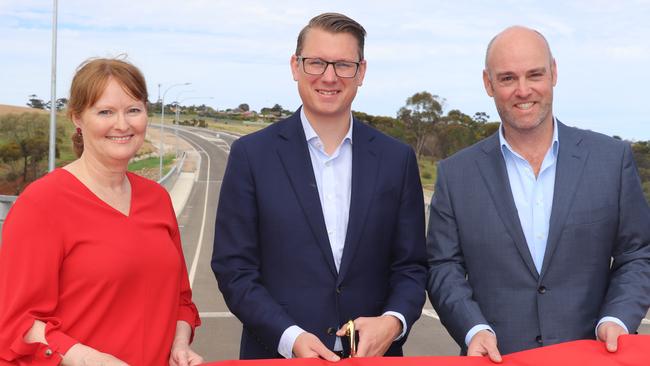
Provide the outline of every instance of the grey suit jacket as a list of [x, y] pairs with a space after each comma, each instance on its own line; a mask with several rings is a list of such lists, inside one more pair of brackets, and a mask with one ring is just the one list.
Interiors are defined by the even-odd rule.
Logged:
[[558, 123], [559, 150], [548, 240], [541, 273], [536, 270], [519, 222], [497, 133], [439, 163], [435, 194], [432, 198], [427, 243], [429, 259], [428, 288], [430, 300], [448, 331], [466, 353], [464, 338], [469, 329], [480, 323], [489, 324], [496, 332], [500, 352], [507, 353], [578, 339], [595, 338], [595, 326], [602, 316], [613, 316], [621, 319], [632, 333], [637, 329], [650, 304], [650, 210], [642, 193], [638, 173], [628, 144], [596, 133], [569, 127]]

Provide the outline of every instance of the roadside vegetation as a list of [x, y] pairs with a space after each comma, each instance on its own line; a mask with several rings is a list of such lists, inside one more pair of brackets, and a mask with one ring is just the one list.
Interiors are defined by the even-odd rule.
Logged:
[[[407, 98], [403, 107], [396, 111], [395, 117], [371, 115], [363, 112], [353, 111], [354, 116], [383, 132], [412, 146], [417, 155], [423, 187], [430, 194], [434, 187], [436, 178], [436, 162], [491, 135], [498, 129], [499, 123], [490, 120], [490, 116], [480, 111], [470, 115], [458, 110], [450, 110], [445, 113], [446, 99], [423, 90]], [[22, 189], [26, 184], [46, 171], [47, 149], [43, 150], [48, 131], [49, 117], [40, 110], [50, 108], [49, 104], [32, 95], [27, 103], [36, 113], [16, 115], [15, 107], [9, 115], [0, 108], [0, 194], [14, 194]], [[165, 125], [175, 124], [213, 129], [240, 135], [251, 133], [289, 116], [294, 112], [277, 104], [262, 108], [257, 112], [251, 109], [247, 103], [241, 103], [236, 107], [218, 111], [204, 104], [187, 106], [173, 102], [165, 105]], [[641, 178], [645, 196], [650, 202], [650, 141], [629, 142], [632, 147]], [[68, 141], [73, 132], [72, 125], [63, 114], [59, 114], [57, 132], [57, 167], [75, 159]], [[150, 123], [160, 123], [160, 113], [162, 106], [160, 102], [147, 105]], [[132, 168], [153, 179], [157, 178], [158, 174], [149, 173], [152, 169], [143, 167], [138, 164], [132, 164]], [[155, 154], [155, 148], [146, 142], [140, 154]], [[55, 103], [57, 110], [65, 109], [66, 99], [62, 98]], [[171, 166], [171, 158], [165, 157], [166, 165]]]
[[[49, 145], [49, 113], [35, 109], [9, 106], [0, 106], [0, 195], [19, 195], [29, 183], [47, 173], [48, 167]], [[62, 113], [57, 113], [56, 144], [55, 156], [56, 156], [55, 166], [60, 167], [74, 161], [76, 157], [72, 148], [71, 137], [75, 131], [72, 122]], [[147, 159], [136, 162], [130, 166], [129, 170], [154, 180], [158, 180], [159, 170], [159, 157], [150, 157], [152, 163], [148, 163]], [[156, 153], [157, 149], [146, 140], [136, 156], [148, 156]], [[174, 155], [164, 157], [164, 170], [168, 171], [173, 164]], [[155, 169], [150, 167], [146, 164], [152, 164], [155, 159]]]

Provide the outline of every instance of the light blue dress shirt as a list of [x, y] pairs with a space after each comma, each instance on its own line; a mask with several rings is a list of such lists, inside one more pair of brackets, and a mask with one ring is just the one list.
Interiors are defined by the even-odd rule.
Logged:
[[537, 177], [535, 176], [533, 168], [528, 161], [515, 151], [506, 140], [503, 133], [503, 125], [499, 129], [499, 137], [501, 149], [506, 165], [510, 186], [524, 235], [534, 263], [538, 273], [540, 273], [546, 249], [554, 190], [557, 157], [559, 146], [557, 123], [554, 123], [552, 143], [543, 160]]
[[[304, 130], [318, 191], [330, 245], [337, 271], [339, 270], [345, 242], [349, 216], [351, 193], [352, 163], [352, 115], [350, 115], [350, 122], [348, 131], [337, 149], [329, 156], [325, 151], [324, 146], [320, 138], [312, 127], [301, 108], [301, 123]], [[285, 330], [282, 335], [278, 347], [278, 351], [284, 358], [292, 358], [292, 351], [296, 338], [305, 331], [297, 325], [293, 325]], [[397, 339], [403, 337], [407, 330], [405, 318], [399, 313], [388, 311], [383, 315], [393, 315], [401, 321], [403, 330]], [[341, 341], [338, 336], [333, 349], [338, 351], [343, 350]]]
[[[499, 138], [501, 149], [505, 162], [509, 181], [514, 201], [525, 238], [534, 263], [538, 273], [541, 273], [542, 264], [546, 250], [553, 199], [559, 143], [557, 121], [554, 119], [552, 143], [543, 160], [537, 177], [528, 161], [515, 151], [506, 140], [503, 131], [503, 123], [499, 129]], [[478, 331], [486, 329], [494, 332], [487, 324], [478, 324], [469, 330], [465, 338], [465, 342], [468, 346], [472, 338]], [[613, 321], [621, 326], [627, 331], [626, 327], [619, 319], [612, 317], [604, 317], [599, 322], [596, 328], [604, 321]]]

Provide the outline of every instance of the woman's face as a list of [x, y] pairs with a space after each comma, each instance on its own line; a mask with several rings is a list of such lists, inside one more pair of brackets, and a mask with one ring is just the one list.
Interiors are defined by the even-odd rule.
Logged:
[[105, 90], [95, 104], [87, 108], [78, 116], [73, 118], [75, 125], [81, 128], [83, 137], [84, 147], [83, 155], [86, 155], [94, 160], [99, 160], [111, 165], [117, 163], [127, 164], [143, 144], [146, 131], [147, 121], [146, 105], [143, 101], [137, 100], [130, 96], [115, 79], [110, 78]]

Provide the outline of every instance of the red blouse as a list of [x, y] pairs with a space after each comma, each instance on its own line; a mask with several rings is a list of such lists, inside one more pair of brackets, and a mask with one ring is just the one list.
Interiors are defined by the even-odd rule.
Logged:
[[[133, 366], [167, 365], [177, 320], [185, 320], [193, 328], [200, 324], [198, 312], [193, 303], [175, 215], [167, 192], [159, 184], [127, 172], [132, 191], [130, 213], [126, 216], [102, 201], [67, 170], [57, 169], [32, 184], [19, 196], [8, 215], [3, 228], [0, 250], [0, 365], [56, 365], [71, 346], [79, 342], [106, 353], [111, 354]], [[24, 342], [24, 336], [35, 320], [46, 322], [46, 344]]]

